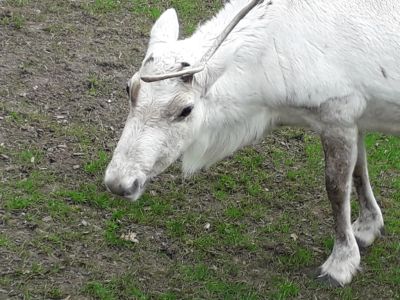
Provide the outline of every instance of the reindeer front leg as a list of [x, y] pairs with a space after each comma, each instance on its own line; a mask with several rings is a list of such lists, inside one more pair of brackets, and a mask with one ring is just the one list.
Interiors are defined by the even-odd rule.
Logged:
[[321, 138], [325, 155], [325, 160], [326, 164], [325, 168], [326, 184], [327, 193], [332, 206], [335, 229], [335, 240], [333, 250], [326, 262], [321, 267], [320, 274], [320, 278], [327, 280], [330, 284], [343, 286], [343, 285], [351, 282], [353, 275], [357, 272], [360, 262], [360, 255], [358, 246], [352, 229], [351, 220], [350, 196], [352, 183], [352, 176], [357, 158], [357, 128], [331, 128], [322, 131]]

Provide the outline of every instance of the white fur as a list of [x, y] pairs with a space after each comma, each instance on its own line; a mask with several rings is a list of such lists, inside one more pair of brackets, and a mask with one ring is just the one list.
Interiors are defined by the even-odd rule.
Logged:
[[328, 259], [326, 261], [321, 267], [321, 272], [320, 277], [329, 276], [335, 280], [342, 286], [351, 282], [352, 278], [357, 272], [360, 268], [360, 255], [357, 243], [352, 233], [349, 233], [348, 237], [352, 237], [344, 244], [336, 241], [332, 252]]
[[383, 229], [384, 223], [382, 215], [379, 207], [373, 212], [363, 210], [363, 212], [352, 225], [355, 237], [359, 240], [362, 246], [369, 246], [373, 243], [376, 238], [381, 236], [381, 230]]
[[[270, 7], [266, 1], [252, 10], [235, 28], [209, 62], [205, 70], [195, 76], [191, 85], [177, 78], [151, 83], [141, 82], [137, 99], [133, 101], [125, 128], [106, 173], [105, 180], [108, 187], [128, 189], [139, 177], [140, 189], [128, 197], [135, 200], [142, 194], [146, 181], [161, 172], [182, 155], [184, 173], [192, 173], [199, 169], [209, 166], [244, 146], [260, 139], [267, 132], [278, 126], [292, 125], [309, 127], [319, 132], [329, 133], [330, 129], [353, 128], [360, 131], [380, 131], [400, 135], [400, 2], [396, 0], [377, 1], [373, 0], [274, 0]], [[178, 40], [179, 24], [174, 10], [167, 10], [152, 28], [147, 55], [139, 72], [148, 75], [162, 74], [179, 70], [182, 62], [197, 63], [237, 12], [247, 4], [248, 0], [232, 0], [212, 19], [199, 27], [193, 36], [184, 40]], [[359, 266], [360, 256], [351, 227], [346, 225], [350, 239], [347, 244], [336, 243], [332, 254], [322, 267], [323, 275], [328, 274], [342, 284], [349, 283]], [[362, 215], [353, 226], [356, 236], [368, 244], [372, 242], [383, 223], [380, 215], [374, 219]], [[195, 107], [186, 119], [178, 118], [183, 109], [189, 106]], [[130, 80], [130, 85], [139, 84], [137, 76]]]

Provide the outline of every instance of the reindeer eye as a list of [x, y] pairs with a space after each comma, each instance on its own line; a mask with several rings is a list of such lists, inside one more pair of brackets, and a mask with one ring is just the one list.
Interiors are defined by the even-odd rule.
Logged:
[[182, 76], [181, 79], [184, 83], [191, 83], [193, 80], [193, 75], [188, 75], [186, 76]]
[[191, 113], [193, 109], [193, 106], [187, 106], [189, 107], [185, 107], [182, 111], [179, 116], [179, 118], [184, 118], [188, 117]]

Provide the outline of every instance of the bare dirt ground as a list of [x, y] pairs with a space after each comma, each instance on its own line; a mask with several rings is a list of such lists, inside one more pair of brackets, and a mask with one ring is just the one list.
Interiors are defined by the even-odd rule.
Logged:
[[[103, 172], [118, 139], [128, 111], [124, 85], [140, 64], [146, 49], [149, 30], [158, 10], [138, 11], [134, 5], [141, 1], [58, 1], [0, 0], [0, 299], [285, 299], [290, 298], [313, 299], [400, 299], [400, 271], [399, 214], [400, 198], [398, 140], [374, 135], [368, 141], [376, 159], [386, 157], [385, 164], [373, 163], [372, 177], [388, 220], [386, 236], [364, 255], [363, 273], [358, 275], [351, 286], [343, 289], [332, 289], [315, 281], [310, 274], [328, 255], [332, 246], [330, 209], [324, 192], [322, 172], [323, 165], [318, 140], [299, 130], [277, 132], [255, 148], [247, 148], [235, 157], [191, 179], [183, 180], [179, 174], [179, 166], [175, 165], [157, 179], [140, 202], [133, 204], [113, 197], [106, 192], [102, 183]], [[203, 19], [210, 15], [220, 1], [197, 2], [200, 8], [192, 20]], [[375, 150], [377, 144], [387, 145], [389, 153]], [[172, 5], [167, 1], [154, 1], [161, 8]], [[138, 241], [126, 239], [125, 234], [135, 233]], [[177, 2], [185, 14], [184, 1]]]

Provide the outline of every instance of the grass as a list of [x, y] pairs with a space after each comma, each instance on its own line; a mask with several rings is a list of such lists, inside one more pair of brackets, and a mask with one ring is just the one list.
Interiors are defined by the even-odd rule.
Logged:
[[[37, 74], [52, 79], [43, 66], [63, 69], [90, 53], [82, 41], [82, 47], [66, 48], [68, 44], [57, 45], [60, 34], [64, 43], [83, 29], [99, 46], [94, 47], [96, 58], [75, 72], [72, 79], [64, 72], [61, 77], [64, 85], [50, 81], [47, 92], [39, 91], [28, 99], [18, 96], [21, 87], [4, 89], [0, 106], [1, 126], [12, 133], [12, 138], [0, 146], [0, 166], [0, 257], [5, 258], [0, 265], [0, 286], [7, 291], [16, 291], [16, 298], [35, 298], [152, 299], [358, 299], [370, 297], [392, 299], [399, 298], [400, 212], [400, 139], [372, 133], [366, 137], [372, 185], [385, 215], [386, 235], [362, 256], [363, 270], [347, 288], [330, 289], [307, 276], [307, 272], [323, 262], [333, 248], [332, 220], [324, 189], [322, 149], [318, 138], [302, 130], [284, 129], [267, 138], [259, 146], [246, 148], [216, 166], [189, 179], [183, 179], [179, 174], [179, 165], [174, 165], [151, 183], [140, 201], [133, 203], [114, 197], [107, 192], [102, 182], [105, 169], [121, 128], [108, 129], [122, 124], [126, 115], [116, 102], [104, 105], [121, 87], [130, 69], [113, 69], [109, 71], [96, 67], [97, 59], [104, 61], [115, 59], [128, 67], [134, 58], [130, 47], [122, 48], [120, 38], [128, 34], [130, 44], [146, 43], [140, 32], [148, 36], [151, 23], [167, 8], [172, 6], [177, 9], [185, 35], [192, 33], [198, 21], [221, 5], [221, 1], [155, 0], [95, 0], [65, 4], [22, 0], [6, 0], [6, 4], [13, 7], [16, 16], [29, 16], [28, 12], [37, 8], [59, 22], [42, 24], [40, 54], [44, 44], [51, 63], [19, 62], [15, 69], [36, 80]], [[0, 21], [14, 36], [17, 26], [10, 15]], [[59, 124], [53, 116], [60, 111], [71, 113], [66, 124]], [[139, 243], [128, 241], [121, 236], [136, 232]], [[56, 147], [61, 144], [67, 144], [65, 151]], [[28, 125], [35, 129], [32, 133], [25, 130]], [[353, 201], [352, 207], [357, 211], [357, 202]]]
[[25, 24], [26, 21], [24, 16], [20, 15], [13, 15], [11, 16], [5, 16], [0, 19], [0, 25], [7, 26], [11, 26], [16, 29], [19, 30], [23, 28]]
[[94, 14], [102, 14], [111, 12], [117, 10], [120, 6], [122, 1], [118, 0], [92, 0], [94, 1], [90, 1], [86, 4], [85, 5], [85, 9]]
[[[283, 155], [284, 146], [272, 145], [270, 160], [251, 147], [239, 153], [232, 159], [217, 166], [211, 174], [197, 176], [193, 179], [194, 191], [189, 191], [178, 181], [166, 181], [153, 187], [154, 193], [145, 194], [139, 202], [131, 203], [112, 198], [102, 187], [101, 178], [110, 155], [102, 150], [86, 155], [87, 159], [82, 171], [90, 182], [80, 184], [73, 188], [65, 182], [55, 191], [49, 194], [46, 190], [49, 183], [56, 182], [61, 179], [38, 169], [44, 162], [45, 155], [34, 147], [12, 154], [17, 163], [32, 170], [29, 176], [6, 186], [7, 198], [3, 205], [10, 219], [15, 212], [24, 212], [26, 221], [43, 227], [47, 223], [39, 221], [50, 215], [53, 221], [68, 227], [81, 221], [75, 217], [88, 209], [105, 213], [105, 220], [97, 225], [100, 229], [97, 244], [107, 251], [132, 252], [154, 249], [154, 245], [141, 235], [139, 245], [121, 239], [122, 234], [131, 231], [131, 226], [146, 226], [162, 231], [166, 239], [178, 244], [181, 250], [165, 250], [168, 258], [187, 250], [190, 259], [184, 263], [170, 265], [167, 269], [177, 271], [167, 282], [167, 286], [179, 286], [184, 290], [177, 293], [165, 287], [159, 292], [148, 290], [133, 273], [130, 281], [125, 277], [114, 274], [112, 278], [90, 280], [81, 288], [83, 294], [99, 299], [135, 298], [140, 299], [179, 299], [187, 297], [187, 293], [195, 293], [199, 298], [250, 299], [291, 299], [308, 292], [303, 287], [315, 284], [296, 276], [298, 270], [307, 269], [321, 262], [333, 247], [333, 240], [326, 233], [318, 235], [319, 222], [289, 203], [298, 203], [298, 190], [307, 187], [315, 188], [315, 184], [321, 181], [323, 167], [319, 139], [305, 134], [307, 144], [298, 146], [305, 156]], [[381, 175], [397, 172], [398, 140], [378, 135], [369, 135], [367, 141], [371, 159], [371, 177], [373, 182], [389, 184], [395, 197], [393, 201], [386, 200], [385, 205], [391, 206], [385, 213], [386, 225], [389, 235], [384, 241], [379, 241], [363, 259], [368, 273], [361, 274], [352, 286], [340, 291], [327, 291], [323, 293], [347, 299], [361, 295], [363, 288], [375, 276], [389, 288], [399, 285], [400, 275], [395, 268], [382, 273], [382, 269], [396, 264], [400, 246], [394, 235], [399, 233], [398, 196], [399, 180], [395, 177]], [[58, 232], [35, 237], [31, 243], [47, 255], [64, 250], [72, 240], [87, 244], [86, 230], [82, 227], [72, 236]], [[289, 276], [272, 278], [261, 290], [251, 283], [244, 274], [251, 271], [262, 260], [269, 261], [263, 272], [286, 272]], [[213, 209], [193, 210], [193, 204], [186, 203], [188, 194], [190, 199], [197, 198], [194, 194], [201, 190], [200, 195], [208, 194], [213, 200]], [[40, 277], [45, 275], [49, 267], [39, 263], [30, 266], [30, 273]], [[45, 296], [56, 298], [65, 296], [65, 292], [57, 286], [42, 291]], [[78, 137], [77, 142], [89, 140], [90, 131], [85, 131], [83, 126], [73, 130]], [[281, 167], [282, 179], [269, 175], [267, 164]], [[239, 253], [255, 256], [254, 267], [245, 266]], [[317, 234], [310, 245], [300, 234], [310, 230]], [[6, 235], [1, 235], [0, 246], [7, 249], [13, 244]], [[279, 137], [284, 140], [294, 133], [284, 130]], [[22, 252], [25, 246], [16, 244], [12, 247]], [[295, 242], [290, 236], [294, 233], [300, 236]], [[158, 261], [164, 252], [157, 249]], [[312, 247], [322, 247], [320, 252], [315, 252]], [[290, 180], [290, 174], [295, 174], [295, 180]], [[36, 293], [27, 289], [26, 294]], [[236, 282], [237, 278], [242, 278], [243, 282]], [[329, 213], [327, 202], [324, 209]], [[57, 267], [54, 272], [61, 272]]]
[[0, 234], [0, 247], [7, 247], [11, 244], [9, 239], [8, 238], [8, 237], [3, 234]]
[[[200, 16], [206, 13], [210, 10], [214, 10], [221, 6], [220, 1], [200, 1], [178, 0], [170, 0], [166, 1], [160, 0], [151, 1], [151, 2], [143, 0], [132, 0], [132, 6], [131, 10], [134, 15], [143, 17], [144, 16], [154, 21], [162, 14], [162, 12], [168, 8], [172, 7], [176, 9], [180, 18], [180, 22], [184, 24], [184, 33], [188, 35], [192, 34], [198, 24]], [[198, 13], [193, 14], [194, 10]]]
[[6, 4], [16, 7], [22, 7], [27, 5], [30, 1], [31, 0], [5, 0]]

